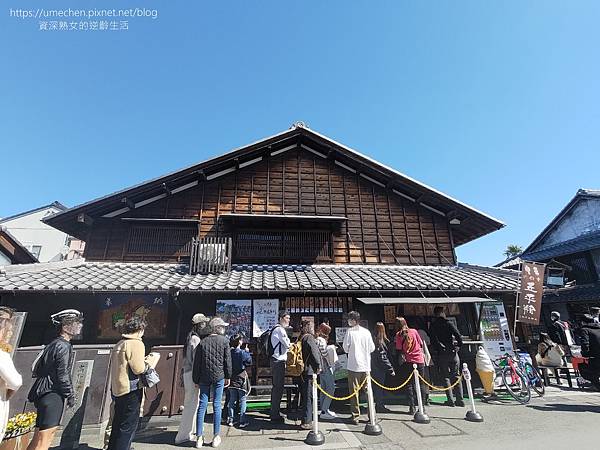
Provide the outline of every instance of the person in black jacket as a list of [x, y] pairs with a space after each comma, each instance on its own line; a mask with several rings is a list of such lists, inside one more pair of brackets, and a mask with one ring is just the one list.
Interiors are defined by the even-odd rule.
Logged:
[[314, 323], [310, 321], [302, 321], [301, 328], [301, 333], [302, 357], [304, 365], [304, 369], [301, 378], [301, 408], [302, 414], [301, 429], [310, 429], [312, 426], [313, 400], [312, 396], [313, 382], [313, 374], [319, 374], [321, 370], [321, 357], [317, 342], [314, 335]]
[[220, 432], [222, 409], [221, 401], [224, 388], [229, 386], [232, 373], [232, 363], [229, 342], [224, 336], [225, 328], [229, 325], [218, 316], [210, 320], [208, 327], [211, 331], [210, 335], [203, 339], [197, 347], [194, 359], [192, 377], [195, 384], [199, 386], [200, 393], [197, 417], [197, 437], [196, 448], [202, 448], [204, 442], [203, 435], [204, 419], [208, 405], [209, 395], [213, 391], [213, 427], [214, 435], [212, 443], [212, 447], [218, 447], [221, 442]]
[[[438, 359], [437, 364], [441, 374], [444, 378], [445, 386], [448, 387], [455, 383], [460, 375], [460, 361], [458, 353], [462, 345], [462, 339], [460, 334], [455, 325], [448, 321], [445, 315], [443, 307], [439, 306], [434, 308], [434, 319], [430, 327], [430, 336], [433, 348], [437, 350], [438, 354]], [[446, 390], [447, 400], [445, 403], [448, 406], [464, 406], [462, 381], [453, 388], [453, 390]]]
[[[377, 322], [376, 325], [374, 340], [375, 346], [375, 351], [371, 353], [371, 376], [380, 383], [384, 384], [386, 380], [386, 375], [395, 376], [395, 371], [390, 361], [388, 350], [389, 342], [385, 329], [385, 325], [381, 322]], [[383, 398], [385, 392], [375, 384], [373, 384], [373, 390], [376, 412], [379, 413], [391, 412], [386, 407]]]
[[34, 403], [37, 410], [36, 426], [33, 438], [28, 446], [27, 450], [47, 450], [51, 445], [54, 435], [61, 420], [65, 400], [68, 407], [73, 407], [76, 400], [71, 377], [71, 373], [74, 360], [74, 353], [70, 340], [80, 334], [83, 326], [83, 313], [73, 309], [67, 309], [52, 315], [51, 320], [58, 330], [58, 335], [51, 343], [46, 346], [34, 363], [32, 376], [36, 379], [28, 395], [28, 400]]

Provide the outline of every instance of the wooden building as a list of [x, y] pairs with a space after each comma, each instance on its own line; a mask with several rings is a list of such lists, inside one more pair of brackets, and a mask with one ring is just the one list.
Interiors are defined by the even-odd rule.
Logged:
[[[428, 316], [436, 303], [448, 304], [463, 334], [476, 342], [479, 334], [474, 304], [515, 294], [517, 279], [514, 271], [457, 264], [455, 247], [501, 228], [503, 223], [442, 193], [310, 129], [300, 123], [283, 132], [215, 158], [89, 202], [47, 218], [46, 223], [86, 242], [84, 260], [0, 270], [0, 301], [30, 311], [24, 344], [43, 342], [48, 313], [62, 305], [83, 309], [88, 321], [81, 343], [115, 342], [118, 324], [129, 309], [148, 315], [152, 325], [146, 337], [155, 344], [175, 344], [183, 342], [193, 313], [217, 314], [217, 308], [233, 308], [236, 300], [246, 300], [227, 312], [247, 333], [258, 299], [277, 299], [279, 308], [288, 308], [297, 324], [303, 316], [318, 322], [327, 321], [335, 328], [344, 326], [344, 313], [357, 308], [372, 329], [375, 322], [393, 319], [394, 315]], [[268, 374], [258, 371], [254, 381], [268, 383]]]

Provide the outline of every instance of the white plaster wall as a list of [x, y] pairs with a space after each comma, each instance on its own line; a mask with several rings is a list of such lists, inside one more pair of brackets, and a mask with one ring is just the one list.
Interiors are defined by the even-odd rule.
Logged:
[[11, 264], [11, 260], [3, 253], [0, 250], [0, 266], [6, 265], [10, 265]]
[[571, 210], [569, 214], [562, 219], [549, 234], [536, 248], [536, 250], [545, 248], [552, 245], [569, 240], [590, 232], [600, 230], [600, 199], [583, 199]]
[[41, 218], [59, 211], [57, 208], [50, 207], [32, 213], [28, 215], [16, 218], [2, 223], [14, 237], [18, 239], [22, 245], [29, 249], [34, 245], [42, 245], [41, 253], [38, 258], [40, 262], [59, 261], [66, 250], [67, 234], [60, 231], [42, 222]]

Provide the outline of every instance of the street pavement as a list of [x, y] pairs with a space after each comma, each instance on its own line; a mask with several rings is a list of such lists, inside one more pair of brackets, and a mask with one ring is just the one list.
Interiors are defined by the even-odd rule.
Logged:
[[[529, 405], [521, 405], [512, 400], [502, 400], [492, 403], [476, 402], [477, 409], [485, 419], [483, 423], [468, 422], [463, 419], [468, 408], [453, 408], [437, 404], [429, 406], [427, 412], [431, 419], [431, 424], [418, 424], [413, 422], [405, 405], [390, 405], [391, 413], [376, 415], [384, 433], [379, 436], [369, 436], [362, 433], [367, 420], [356, 426], [347, 423], [348, 414], [340, 414], [340, 419], [333, 422], [320, 422], [320, 429], [325, 437], [325, 443], [317, 448], [325, 450], [342, 449], [405, 450], [438, 449], [538, 449], [565, 446], [589, 449], [600, 448], [600, 438], [597, 431], [600, 415], [600, 392], [582, 391], [549, 387], [545, 396], [541, 399], [534, 394]], [[251, 425], [245, 429], [223, 426], [221, 434], [223, 438], [220, 448], [224, 450], [242, 449], [247, 450], [266, 450], [270, 449], [301, 450], [313, 448], [303, 443], [308, 431], [300, 430], [291, 422], [273, 428], [264, 413], [252, 412], [250, 416]], [[143, 431], [138, 432], [133, 444], [134, 450], [168, 450], [178, 448], [173, 443], [177, 428], [177, 420], [151, 421]], [[91, 448], [101, 448], [101, 439], [81, 439]], [[205, 430], [205, 439], [209, 444], [212, 439], [212, 424], [207, 424]]]

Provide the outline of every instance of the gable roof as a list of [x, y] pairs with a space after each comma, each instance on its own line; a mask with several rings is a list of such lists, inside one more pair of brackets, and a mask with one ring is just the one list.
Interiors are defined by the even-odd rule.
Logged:
[[55, 201], [49, 204], [42, 206], [23, 212], [10, 216], [4, 218], [0, 218], [0, 224], [12, 220], [29, 215], [30, 214], [37, 212], [41, 210], [53, 207], [58, 209], [62, 212], [68, 210], [68, 208], [59, 202]]
[[543, 240], [574, 207], [583, 199], [600, 198], [600, 190], [583, 189], [579, 189], [575, 195], [571, 200], [551, 221], [533, 241], [529, 245], [522, 253], [523, 256], [533, 253], [535, 249]]
[[288, 150], [299, 147], [318, 156], [331, 159], [339, 167], [358, 174], [365, 179], [387, 189], [407, 200], [417, 203], [426, 208], [451, 220], [456, 218], [461, 223], [453, 228], [454, 244], [459, 245], [504, 227], [504, 223], [404, 174], [382, 164], [350, 148], [308, 128], [303, 123], [297, 123], [287, 130], [214, 158], [136, 185], [77, 206], [43, 219], [50, 225], [76, 237], [85, 238], [85, 226], [77, 221], [84, 214], [92, 218], [103, 217], [114, 217], [157, 200], [195, 186], [202, 182], [209, 181], [243, 168], [269, 157], [278, 155]]
[[4, 227], [0, 225], [0, 251], [10, 259], [13, 264], [26, 264], [37, 263], [38, 259], [26, 248]]

